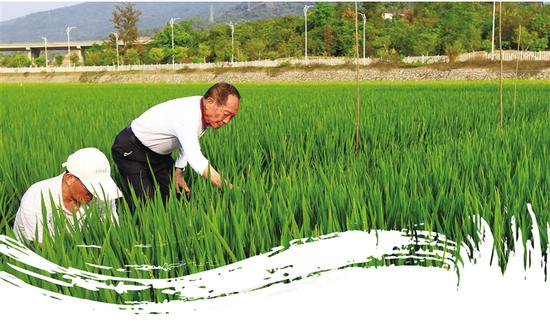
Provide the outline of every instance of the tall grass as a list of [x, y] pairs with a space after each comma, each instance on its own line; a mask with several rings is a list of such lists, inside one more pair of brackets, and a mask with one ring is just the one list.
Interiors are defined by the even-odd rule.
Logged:
[[[496, 241], [494, 251], [500, 262], [504, 264], [514, 244], [509, 222], [513, 217], [529, 243], [531, 221], [525, 204], [529, 201], [538, 217], [543, 250], [549, 244], [545, 228], [550, 218], [550, 82], [520, 82], [517, 114], [505, 113], [506, 132], [500, 133], [496, 82], [363, 83], [359, 154], [355, 159], [355, 89], [352, 83], [310, 84], [243, 84], [238, 86], [243, 98], [238, 116], [227, 126], [217, 131], [208, 131], [201, 141], [203, 151], [215, 167], [241, 189], [220, 191], [187, 169], [185, 175], [192, 191], [191, 202], [172, 197], [165, 206], [158, 201], [140, 204], [132, 214], [124, 202], [119, 205], [119, 224], [98, 220], [94, 208], [81, 225], [71, 229], [57, 229], [55, 238], [45, 237], [44, 246], [35, 252], [58, 264], [123, 277], [148, 278], [172, 278], [220, 266], [268, 251], [293, 239], [349, 230], [398, 229], [422, 229], [441, 233], [461, 244], [469, 236], [478, 237], [468, 216], [479, 213], [490, 225]], [[60, 165], [69, 154], [82, 147], [94, 146], [108, 154], [116, 134], [149, 107], [171, 98], [202, 94], [209, 85], [2, 85], [0, 160], [0, 231], [9, 235], [20, 199], [31, 183], [62, 173]], [[155, 291], [124, 294], [103, 290], [98, 292], [57, 286], [14, 271], [0, 257], [0, 269], [9, 271], [28, 282], [55, 291], [107, 302], [158, 301], [172, 297]], [[131, 264], [170, 265], [170, 270], [136, 270]], [[504, 96], [504, 106], [511, 109], [511, 97]], [[107, 266], [113, 269], [94, 268], [86, 263]], [[102, 248], [82, 248], [80, 244], [97, 245]], [[115, 179], [122, 183], [113, 163]]]

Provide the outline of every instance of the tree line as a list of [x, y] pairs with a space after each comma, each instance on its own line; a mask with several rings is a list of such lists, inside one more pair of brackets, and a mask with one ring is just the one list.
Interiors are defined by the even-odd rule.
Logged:
[[[130, 3], [115, 7], [112, 20], [123, 44], [119, 49], [120, 64], [149, 64], [170, 63], [173, 57], [176, 63], [230, 61], [233, 52], [235, 61], [300, 57], [304, 56], [304, 37], [305, 29], [303, 16], [289, 16], [234, 23], [234, 52], [231, 45], [231, 28], [224, 23], [210, 25], [202, 23], [196, 19], [177, 21], [173, 26], [174, 49], [172, 51], [172, 29], [169, 23], [155, 33], [147, 45], [139, 44], [137, 26], [141, 12]], [[464, 52], [483, 51], [490, 52], [492, 47], [493, 3], [442, 2], [438, 3], [359, 3], [359, 11], [366, 15], [365, 34], [365, 56], [386, 58], [427, 55], [446, 55], [453, 58]], [[317, 3], [308, 13], [308, 54], [312, 56], [353, 57], [355, 53], [355, 11], [353, 3]], [[521, 37], [520, 50], [542, 51], [548, 50], [550, 43], [550, 5], [543, 6], [539, 3], [502, 3], [502, 49], [517, 49]], [[111, 34], [109, 39], [101, 44], [97, 44], [84, 52], [84, 65], [116, 65], [116, 41]], [[360, 15], [359, 22], [360, 42], [362, 41], [363, 21]], [[495, 26], [498, 32], [498, 5]], [[498, 48], [498, 33], [495, 38], [495, 48]], [[363, 47], [360, 43], [360, 56]]]

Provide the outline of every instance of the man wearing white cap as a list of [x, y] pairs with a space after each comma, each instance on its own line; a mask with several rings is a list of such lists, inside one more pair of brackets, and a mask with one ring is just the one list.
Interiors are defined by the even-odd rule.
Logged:
[[123, 195], [110, 175], [110, 168], [109, 161], [103, 153], [95, 148], [84, 148], [73, 153], [63, 165], [68, 171], [55, 177], [38, 182], [32, 185], [23, 196], [20, 206], [17, 212], [13, 230], [19, 238], [33, 241], [36, 235], [39, 246], [41, 247], [43, 232], [42, 200], [45, 208], [48, 231], [53, 232], [53, 213], [58, 209], [52, 209], [52, 203], [65, 213], [68, 220], [72, 223], [72, 213], [76, 214], [78, 219], [84, 212], [83, 205], [88, 204], [93, 200], [98, 200], [103, 217], [106, 213], [100, 204], [110, 204], [112, 217], [117, 220], [115, 200]]

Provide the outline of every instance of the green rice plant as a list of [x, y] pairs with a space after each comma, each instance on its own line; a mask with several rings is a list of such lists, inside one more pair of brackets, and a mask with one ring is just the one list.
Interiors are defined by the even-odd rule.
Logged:
[[[133, 213], [125, 200], [118, 203], [119, 223], [98, 219], [98, 210], [92, 207], [80, 226], [69, 226], [58, 217], [54, 238], [46, 233], [42, 249], [32, 245], [36, 253], [59, 265], [119, 277], [144, 278], [174, 278], [217, 267], [266, 252], [279, 245], [289, 246], [291, 240], [350, 230], [425, 230], [439, 233], [460, 244], [472, 238], [476, 244], [481, 240], [470, 218], [477, 213], [488, 222], [495, 237], [494, 256], [504, 271], [507, 258], [514, 247], [510, 222], [514, 219], [525, 243], [532, 243], [531, 222], [525, 203], [531, 203], [537, 216], [543, 250], [549, 245], [545, 228], [550, 220], [550, 81], [520, 81], [517, 114], [505, 113], [506, 131], [500, 134], [496, 82], [444, 82], [398, 83], [370, 82], [362, 84], [362, 108], [359, 153], [355, 159], [354, 135], [355, 89], [352, 83], [281, 84], [241, 84], [237, 86], [243, 96], [238, 117], [219, 131], [207, 131], [201, 141], [203, 152], [220, 172], [241, 189], [217, 189], [187, 168], [184, 174], [192, 191], [192, 201], [178, 200], [174, 191], [165, 205], [158, 201], [138, 203]], [[202, 94], [210, 84], [161, 85], [139, 84], [124, 85], [102, 84], [0, 84], [0, 150], [0, 232], [13, 236], [11, 229], [21, 196], [32, 183], [62, 173], [60, 165], [69, 154], [82, 147], [95, 146], [110, 156], [110, 147], [117, 133], [149, 107], [172, 98]], [[119, 294], [111, 290], [93, 291], [56, 285], [14, 269], [19, 264], [0, 257], [0, 270], [6, 270], [29, 283], [52, 291], [105, 302], [161, 301], [177, 297], [154, 290]], [[367, 265], [411, 264], [440, 266], [440, 261], [427, 259], [422, 261], [400, 260], [375, 261]], [[170, 269], [140, 270], [134, 265], [153, 265]], [[112, 162], [114, 179], [121, 185], [122, 181]], [[504, 106], [510, 108], [511, 98], [505, 95]], [[78, 245], [96, 245], [100, 248], [82, 247]], [[511, 92], [505, 83], [504, 93]]]

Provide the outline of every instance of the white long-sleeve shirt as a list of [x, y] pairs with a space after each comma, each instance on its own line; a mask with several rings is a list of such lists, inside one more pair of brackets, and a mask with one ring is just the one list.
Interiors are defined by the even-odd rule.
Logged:
[[200, 148], [199, 139], [205, 130], [202, 126], [202, 113], [200, 107], [201, 95], [170, 100], [154, 106], [145, 112], [131, 123], [131, 128], [137, 138], [147, 147], [158, 154], [167, 155], [178, 148], [180, 151], [174, 165], [179, 168], [183, 168], [189, 163], [193, 170], [202, 175], [208, 166], [208, 161], [203, 155]]
[[[44, 207], [46, 214], [46, 224], [51, 234], [54, 234], [53, 219], [53, 214], [57, 209], [61, 209], [67, 217], [69, 223], [73, 223], [71, 211], [67, 210], [63, 204], [62, 193], [62, 181], [64, 173], [58, 176], [32, 184], [22, 197], [20, 206], [17, 212], [13, 230], [20, 239], [34, 240], [37, 233], [38, 238], [38, 242], [42, 243], [43, 233], [43, 228], [42, 199], [44, 202]], [[105, 202], [97, 201], [101, 212], [101, 216], [104, 217], [106, 213], [101, 204], [110, 204], [112, 216], [114, 220], [118, 221], [118, 216], [116, 210], [116, 204], [114, 199]], [[75, 213], [79, 221], [85, 212], [85, 205], [82, 205], [79, 210]], [[52, 201], [56, 208], [52, 209]], [[96, 201], [95, 197], [92, 202]]]

